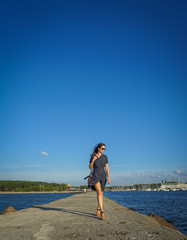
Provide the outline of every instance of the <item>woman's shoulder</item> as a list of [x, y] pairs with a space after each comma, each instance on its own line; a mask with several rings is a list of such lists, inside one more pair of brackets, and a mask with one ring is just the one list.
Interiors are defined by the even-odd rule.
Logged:
[[95, 153], [93, 153], [89, 156], [93, 157], [97, 154]]
[[106, 164], [107, 162], [108, 164], [108, 160], [107, 155], [104, 155], [103, 153], [103, 158]]

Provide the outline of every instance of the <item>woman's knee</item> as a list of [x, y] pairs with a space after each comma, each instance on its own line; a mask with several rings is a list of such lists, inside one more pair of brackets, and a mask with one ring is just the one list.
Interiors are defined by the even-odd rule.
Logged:
[[99, 196], [103, 196], [103, 192], [101, 191], [99, 191], [97, 192]]

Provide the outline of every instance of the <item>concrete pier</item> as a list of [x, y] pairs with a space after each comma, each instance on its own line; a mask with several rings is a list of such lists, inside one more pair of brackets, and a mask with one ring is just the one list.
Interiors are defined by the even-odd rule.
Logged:
[[13, 213], [8, 213], [5, 215], [0, 215], [0, 240], [62, 240], [70, 239], [83, 240], [116, 240], [120, 239], [133, 240], [137, 239], [138, 240], [180, 240], [187, 239], [187, 237], [183, 235], [178, 231], [159, 224], [154, 218], [132, 211], [122, 206], [107, 198], [104, 199], [105, 220], [100, 220], [100, 218], [95, 215], [97, 206], [96, 193], [94, 192], [87, 192], [89, 193], [76, 194], [65, 199], [61, 199], [48, 204], [36, 206]]

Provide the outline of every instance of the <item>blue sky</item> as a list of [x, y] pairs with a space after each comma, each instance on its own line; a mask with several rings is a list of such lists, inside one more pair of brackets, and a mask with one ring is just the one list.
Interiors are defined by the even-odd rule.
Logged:
[[108, 157], [111, 176], [111, 185], [125, 185], [135, 183], [148, 183], [159, 182], [163, 179], [187, 181], [187, 85], [187, 44], [187, 19], [186, 15], [187, 1], [129, 1], [75, 1], [7, 1], [2, 5], [1, 14], [0, 99], [1, 114], [0, 125], [0, 158], [1, 162], [0, 179], [5, 180], [24, 180], [71, 183], [75, 185], [87, 184], [83, 179], [89, 173], [88, 162], [94, 146], [100, 142], [104, 142], [107, 149], [105, 153]]

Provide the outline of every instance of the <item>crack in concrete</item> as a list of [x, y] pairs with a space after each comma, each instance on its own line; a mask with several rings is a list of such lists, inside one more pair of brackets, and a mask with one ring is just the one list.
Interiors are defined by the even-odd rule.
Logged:
[[50, 226], [47, 224], [42, 224], [42, 227], [41, 227], [39, 232], [38, 232], [33, 235], [36, 239], [37, 240], [50, 240], [51, 238], [47, 236], [49, 232], [53, 230], [54, 228]]

